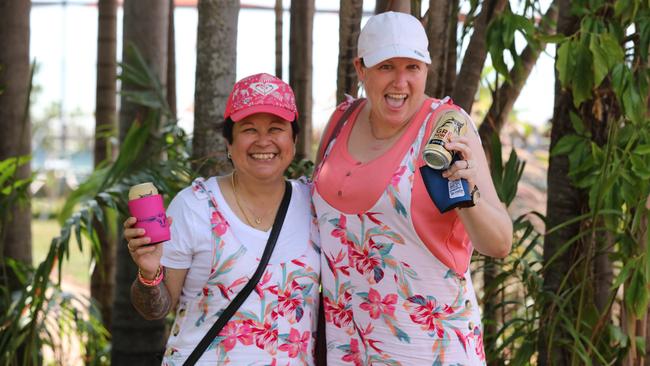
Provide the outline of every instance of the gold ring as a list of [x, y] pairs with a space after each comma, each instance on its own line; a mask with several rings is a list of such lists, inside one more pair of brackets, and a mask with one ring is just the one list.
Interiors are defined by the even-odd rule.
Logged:
[[466, 163], [467, 165], [465, 169], [470, 169], [471, 165], [470, 164], [470, 160], [466, 160]]

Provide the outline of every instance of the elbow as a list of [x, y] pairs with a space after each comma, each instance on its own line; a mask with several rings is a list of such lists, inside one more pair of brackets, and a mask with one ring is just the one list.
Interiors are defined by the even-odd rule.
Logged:
[[507, 257], [511, 251], [513, 240], [512, 227], [511, 225], [509, 230], [505, 230], [499, 234], [495, 233], [489, 238], [485, 237], [479, 241], [479, 245], [474, 247], [482, 254], [491, 257], [501, 259]]
[[506, 242], [505, 242], [501, 245], [499, 245], [491, 256], [495, 258], [502, 259], [508, 256], [510, 253], [512, 245], [512, 239], [511, 239]]
[[169, 308], [163, 309], [158, 309], [148, 308], [144, 309], [140, 308], [137, 304], [132, 301], [132, 305], [140, 316], [146, 320], [150, 321], [164, 319], [169, 312]]
[[164, 319], [166, 316], [167, 315], [162, 313], [156, 314], [147, 314], [143, 312], [138, 309], [136, 309], [137, 311], [144, 319], [149, 321], [156, 320]]
[[494, 252], [493, 257], [501, 259], [507, 257], [510, 253], [512, 248], [513, 240], [513, 231], [512, 224], [510, 223], [500, 239], [498, 241], [499, 244], [496, 247]]

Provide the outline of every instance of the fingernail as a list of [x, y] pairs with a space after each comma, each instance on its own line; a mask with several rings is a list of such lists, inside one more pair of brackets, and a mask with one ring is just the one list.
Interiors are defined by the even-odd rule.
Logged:
[[151, 241], [151, 238], [149, 237], [145, 237], [144, 240], [147, 244], [148, 243]]
[[145, 234], [145, 230], [143, 229], [139, 229], [138, 233], [140, 234], [138, 235], [143, 235]]

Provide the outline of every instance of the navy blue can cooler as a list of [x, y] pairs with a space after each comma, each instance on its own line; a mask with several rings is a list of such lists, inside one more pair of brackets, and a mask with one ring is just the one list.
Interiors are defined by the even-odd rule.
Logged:
[[426, 165], [419, 167], [424, 184], [429, 195], [440, 212], [444, 213], [457, 207], [470, 207], [474, 205], [471, 195], [471, 190], [468, 183], [465, 179], [455, 180], [450, 181], [449, 179], [442, 177], [442, 170], [436, 170]]

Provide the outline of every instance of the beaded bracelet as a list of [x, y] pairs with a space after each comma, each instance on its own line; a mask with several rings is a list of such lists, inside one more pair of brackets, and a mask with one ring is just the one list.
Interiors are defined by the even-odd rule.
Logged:
[[154, 287], [160, 284], [164, 278], [164, 274], [163, 267], [159, 266], [155, 275], [153, 279], [151, 280], [144, 278], [140, 269], [138, 269], [138, 280], [144, 285], [148, 287]]

